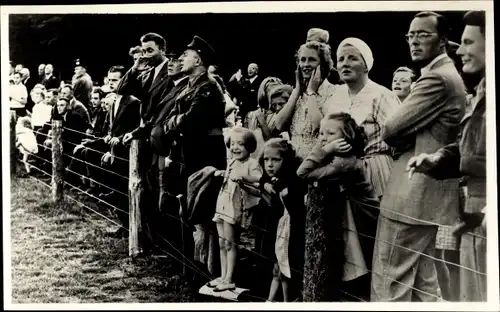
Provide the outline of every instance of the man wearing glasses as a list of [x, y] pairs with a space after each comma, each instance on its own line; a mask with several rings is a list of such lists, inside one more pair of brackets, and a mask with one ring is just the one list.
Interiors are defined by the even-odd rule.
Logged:
[[411, 157], [423, 153], [434, 153], [440, 148], [453, 142], [457, 138], [460, 121], [464, 114], [466, 93], [464, 84], [452, 60], [446, 55], [447, 36], [448, 28], [444, 17], [434, 12], [423, 12], [416, 14], [410, 25], [406, 38], [408, 42], [412, 59], [421, 69], [421, 76], [416, 82], [410, 94], [388, 120], [382, 130], [382, 136], [386, 143], [402, 150], [402, 154], [395, 162], [382, 199], [373, 260], [372, 291], [372, 301], [438, 301], [438, 282], [434, 260], [428, 256], [434, 254], [438, 224], [451, 225], [458, 219], [459, 207], [459, 179], [437, 180], [424, 174], [417, 173], [410, 180], [405, 173], [406, 165]]
[[471, 103], [472, 107], [463, 119], [460, 139], [432, 154], [423, 153], [410, 159], [407, 169], [411, 173], [416, 172], [425, 173], [441, 179], [459, 176], [463, 176], [467, 197], [465, 207], [461, 217], [462, 221], [455, 229], [458, 235], [462, 233], [460, 265], [478, 271], [478, 273], [463, 269], [460, 272], [460, 298], [464, 301], [486, 301], [486, 295], [486, 192], [486, 126], [485, 59], [485, 11], [469, 11], [463, 19], [466, 25], [462, 35], [462, 43], [456, 52], [461, 58], [463, 65], [462, 69], [465, 75], [476, 76], [480, 81], [476, 88]]

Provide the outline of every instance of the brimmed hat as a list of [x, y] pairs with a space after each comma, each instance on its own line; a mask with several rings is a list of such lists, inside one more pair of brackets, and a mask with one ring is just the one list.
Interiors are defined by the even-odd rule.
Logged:
[[185, 48], [190, 49], [196, 51], [199, 55], [203, 62], [207, 67], [213, 63], [215, 56], [215, 52], [213, 48], [204, 40], [198, 36], [195, 35], [192, 41]]

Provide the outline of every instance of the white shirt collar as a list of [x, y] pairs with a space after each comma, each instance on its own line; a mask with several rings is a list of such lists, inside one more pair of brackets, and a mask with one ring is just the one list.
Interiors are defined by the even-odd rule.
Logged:
[[113, 115], [116, 117], [117, 112], [122, 98], [124, 98], [120, 95], [118, 95], [114, 103], [113, 107], [114, 111], [113, 109]]
[[248, 80], [251, 82], [252, 83], [257, 79], [258, 75], [256, 75]]
[[176, 86], [183, 80], [188, 78], [188, 76], [185, 76], [181, 78], [174, 81], [174, 86]]
[[422, 76], [428, 73], [434, 64], [435, 64], [442, 59], [444, 59], [447, 55], [446, 53], [442, 53], [435, 58], [427, 65], [421, 69], [421, 74]]
[[167, 64], [168, 59], [166, 57], [165, 60], [157, 66], [155, 67], [154, 72], [154, 80], [155, 80], [157, 76], [159, 73], [159, 72], [163, 67], [166, 62]]

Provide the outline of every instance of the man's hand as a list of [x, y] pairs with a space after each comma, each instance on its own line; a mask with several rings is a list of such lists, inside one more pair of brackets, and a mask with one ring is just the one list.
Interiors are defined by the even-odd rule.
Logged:
[[101, 165], [104, 166], [108, 165], [112, 163], [113, 157], [111, 153], [109, 152], [108, 152], [104, 154], [101, 159]]
[[73, 151], [73, 154], [76, 155], [79, 150], [84, 148], [84, 145], [80, 144], [76, 146]]
[[128, 145], [133, 138], [133, 135], [130, 133], [126, 133], [123, 137], [122, 142], [124, 145]]
[[214, 176], [217, 177], [219, 177], [224, 176], [225, 172], [224, 170], [218, 170], [214, 172]]
[[110, 136], [109, 134], [104, 137], [104, 141], [107, 145], [108, 144], [112, 137], [111, 138], [111, 134]]
[[116, 137], [112, 137], [114, 138], [111, 138], [108, 144], [112, 147], [114, 147], [118, 145], [119, 143], [120, 145], [120, 139]]
[[423, 153], [419, 155], [412, 157], [408, 162], [406, 169], [409, 173], [408, 172], [408, 177], [410, 180], [415, 172], [423, 173], [427, 173], [436, 167], [440, 158], [440, 156], [436, 154], [431, 154]]
[[485, 222], [486, 223], [485, 219], [485, 214], [481, 212], [476, 212], [478, 213], [465, 213], [462, 217], [462, 221], [452, 227], [452, 233], [455, 235], [459, 236], [463, 234], [464, 233], [471, 231], [480, 226], [483, 226], [483, 222], [484, 224], [484, 228], [486, 227]]

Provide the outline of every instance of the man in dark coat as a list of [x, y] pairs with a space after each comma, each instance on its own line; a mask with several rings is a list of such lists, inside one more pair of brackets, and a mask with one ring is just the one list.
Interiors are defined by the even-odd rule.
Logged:
[[50, 89], [57, 89], [60, 87], [60, 83], [58, 79], [53, 75], [54, 68], [52, 64], [47, 64], [44, 70], [45, 74], [43, 78], [41, 83], [45, 86], [47, 90]]
[[[164, 38], [158, 34], [154, 33], [147, 33], [141, 37], [141, 46], [143, 51], [143, 55], [135, 60], [134, 65], [126, 72], [119, 85], [116, 92], [122, 95], [133, 95], [141, 100], [141, 118], [144, 122], [148, 120], [152, 113], [154, 107], [160, 102], [164, 95], [168, 93], [173, 86], [172, 82], [168, 79], [168, 69], [166, 65], [168, 60], [166, 53], [166, 42]], [[143, 66], [144, 62], [148, 66]]]
[[[175, 192], [183, 195], [183, 202], [186, 202], [187, 181], [190, 175], [207, 166], [212, 166], [220, 170], [224, 170], [226, 166], [226, 149], [221, 128], [225, 127], [225, 104], [223, 96], [215, 80], [209, 77], [207, 69], [214, 57], [214, 51], [210, 45], [198, 36], [194, 36], [193, 40], [188, 46], [180, 58], [182, 66], [181, 71], [188, 76], [187, 87], [178, 95], [173, 109], [164, 122], [164, 126], [166, 141], [172, 143], [168, 164], [166, 164], [166, 175], [176, 180], [178, 187]], [[194, 244], [192, 232], [186, 228], [184, 240], [186, 256], [193, 260]]]
[[74, 93], [75, 98], [83, 104], [86, 108], [90, 108], [90, 95], [92, 91], [93, 85], [92, 78], [86, 73], [86, 68], [82, 62], [78, 58], [75, 62], [75, 74], [73, 77], [72, 82]]
[[[172, 148], [171, 154], [180, 153], [171, 157], [172, 162], [181, 162], [184, 168], [181, 175], [186, 182], [188, 176], [206, 166], [213, 166], [222, 170], [226, 167], [226, 149], [221, 129], [225, 126], [224, 112], [225, 108], [223, 96], [218, 87], [216, 81], [209, 77], [207, 68], [213, 58], [214, 52], [210, 45], [196, 35], [181, 57], [182, 71], [187, 75], [189, 80], [186, 88], [178, 96], [173, 109], [165, 121], [165, 127], [166, 136], [176, 144]], [[181, 193], [185, 194], [185, 183], [183, 183]]]
[[[169, 93], [164, 96], [162, 100], [150, 109], [149, 118], [138, 127], [131, 132], [126, 134], [123, 139], [124, 144], [128, 144], [133, 139], [140, 138], [150, 142], [150, 147], [152, 152], [151, 173], [155, 175], [154, 188], [159, 187], [159, 195], [157, 209], [148, 211], [151, 217], [151, 221], [148, 225], [156, 232], [162, 233], [166, 237], [176, 238], [180, 230], [180, 226], [178, 220], [174, 220], [170, 217], [159, 218], [162, 212], [177, 214], [176, 208], [178, 208], [177, 199], [170, 194], [176, 195], [175, 188], [179, 182], [167, 178], [165, 167], [165, 160], [168, 156], [170, 152], [170, 144], [166, 142], [163, 127], [163, 122], [173, 108], [177, 97], [182, 90], [187, 86], [188, 79], [186, 75], [181, 72], [181, 65], [178, 59], [175, 55], [171, 54], [167, 64], [168, 74], [168, 79], [174, 86]], [[162, 244], [161, 237], [158, 244]]]
[[[248, 65], [246, 77], [241, 77], [238, 81], [239, 87], [236, 92], [235, 96], [236, 96], [239, 107], [238, 116], [240, 116], [242, 121], [246, 120], [246, 115], [251, 111], [257, 109], [257, 92], [262, 81], [261, 77], [259, 75], [259, 68], [257, 64], [253, 63]], [[237, 74], [236, 78], [240, 77]]]

